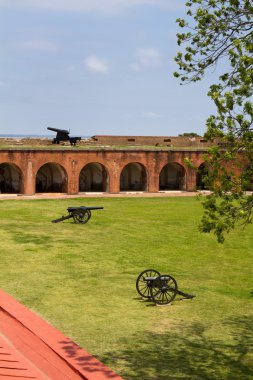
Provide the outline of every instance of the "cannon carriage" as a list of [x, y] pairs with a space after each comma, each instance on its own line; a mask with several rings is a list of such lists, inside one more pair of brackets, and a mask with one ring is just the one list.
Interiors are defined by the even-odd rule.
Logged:
[[103, 209], [103, 207], [99, 206], [87, 206], [89, 207], [84, 206], [81, 206], [77, 207], [67, 207], [68, 215], [60, 217], [60, 218], [52, 220], [52, 223], [56, 223], [69, 219], [73, 218], [74, 222], [77, 224], [84, 224], [88, 222], [91, 217], [91, 211], [94, 210]]
[[137, 291], [142, 298], [152, 300], [155, 304], [160, 305], [165, 305], [170, 303], [174, 300], [177, 295], [180, 295], [184, 298], [191, 299], [196, 296], [184, 292], [178, 289], [177, 283], [173, 276], [169, 275], [160, 274], [157, 270], [151, 269], [146, 269], [138, 275], [136, 282], [136, 287]]

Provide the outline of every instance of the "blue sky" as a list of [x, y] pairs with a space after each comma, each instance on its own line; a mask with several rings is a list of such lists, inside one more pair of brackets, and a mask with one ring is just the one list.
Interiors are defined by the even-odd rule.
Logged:
[[205, 133], [205, 120], [214, 108], [206, 95], [208, 88], [208, 79], [201, 83], [183, 86], [172, 76], [176, 68], [173, 58], [178, 50], [176, 42], [176, 34], [178, 30], [175, 20], [185, 15], [184, 0], [0, 0], [0, 33], [1, 37], [0, 52], [1, 57], [0, 66], [0, 134], [48, 134], [47, 127], [70, 129], [70, 134], [77, 136], [89, 136], [97, 134], [130, 135], [159, 135], [174, 136], [186, 132]]

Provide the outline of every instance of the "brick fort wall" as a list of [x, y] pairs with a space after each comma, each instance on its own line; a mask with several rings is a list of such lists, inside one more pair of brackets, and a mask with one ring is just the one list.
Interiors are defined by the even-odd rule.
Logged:
[[49, 149], [45, 150], [23, 149], [0, 149], [0, 189], [1, 193], [8, 192], [19, 193], [30, 195], [40, 192], [58, 191], [70, 194], [77, 194], [83, 191], [101, 191], [115, 193], [122, 191], [132, 191], [137, 190], [152, 192], [157, 192], [163, 190], [173, 190], [196, 191], [197, 175], [195, 170], [186, 165], [185, 158], [190, 159], [197, 169], [204, 162], [203, 155], [206, 150], [186, 150], [143, 150], [139, 149], [125, 150], [105, 150], [97, 148], [92, 150], [67, 150], [61, 149], [57, 150]]

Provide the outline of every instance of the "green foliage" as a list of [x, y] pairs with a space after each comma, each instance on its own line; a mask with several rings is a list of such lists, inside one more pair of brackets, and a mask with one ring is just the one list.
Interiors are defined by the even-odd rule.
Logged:
[[[187, 15], [185, 20], [181, 19], [177, 20], [179, 27], [184, 31], [177, 34], [178, 46], [186, 46], [174, 57], [180, 70], [173, 74], [184, 83], [200, 81], [209, 69], [215, 67], [223, 60], [227, 68], [225, 72], [220, 75], [218, 83], [210, 86], [208, 95], [216, 106], [217, 114], [209, 117], [206, 123], [207, 128], [205, 137], [210, 140], [219, 139], [223, 149], [209, 152], [208, 161], [210, 178], [209, 183], [213, 193], [210, 197], [210, 202], [204, 202], [205, 215], [203, 219], [201, 228], [203, 232], [215, 231], [219, 241], [224, 241], [223, 231], [229, 231], [239, 223], [252, 223], [252, 197], [245, 201], [243, 190], [253, 190], [252, 166], [253, 162], [253, 106], [252, 102], [253, 88], [253, 7], [252, 1], [246, 0], [190, 0], [186, 3]], [[214, 211], [213, 206], [214, 202], [218, 204]], [[228, 217], [224, 221], [224, 213]], [[210, 157], [212, 157], [212, 162], [210, 165]]]
[[223, 243], [224, 241], [224, 233], [229, 231], [234, 228], [236, 223], [240, 222], [244, 224], [252, 223], [252, 218], [251, 211], [253, 207], [253, 196], [241, 198], [239, 198], [236, 194], [232, 193], [221, 196], [218, 198], [216, 194], [212, 194], [209, 196], [204, 198], [203, 203], [204, 208], [206, 212], [205, 213], [202, 218], [200, 226], [200, 230], [203, 232], [209, 232], [213, 231], [217, 238], [218, 242]]
[[193, 132], [188, 132], [190, 133], [185, 133], [177, 135], [180, 137], [200, 137], [197, 133]]

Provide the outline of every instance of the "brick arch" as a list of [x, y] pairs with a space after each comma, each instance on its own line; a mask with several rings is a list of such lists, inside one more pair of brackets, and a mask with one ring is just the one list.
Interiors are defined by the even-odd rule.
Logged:
[[2, 162], [0, 165], [0, 193], [19, 193], [23, 192], [23, 173], [20, 167], [17, 165], [13, 163], [7, 162]]
[[243, 191], [253, 191], [253, 168], [252, 164], [246, 163], [245, 165], [244, 163], [242, 170], [240, 174], [241, 178], [241, 183]]
[[56, 162], [47, 162], [42, 165], [38, 168], [35, 178], [35, 192], [67, 192], [68, 176], [67, 172], [64, 167], [60, 164]]
[[84, 167], [80, 170], [79, 177], [79, 192], [97, 192], [95, 191], [104, 192], [108, 192], [109, 190], [109, 174], [108, 170], [105, 165], [99, 162], [90, 162], [83, 166]]
[[148, 191], [149, 186], [148, 179], [148, 171], [146, 166], [139, 162], [128, 162], [122, 169], [120, 175], [120, 191]]
[[162, 167], [159, 174], [159, 190], [186, 190], [186, 171], [185, 167], [181, 164], [177, 162], [169, 162]]
[[208, 168], [206, 163], [205, 162], [201, 162], [197, 168], [196, 177], [196, 190], [208, 190], [207, 175], [208, 177]]

